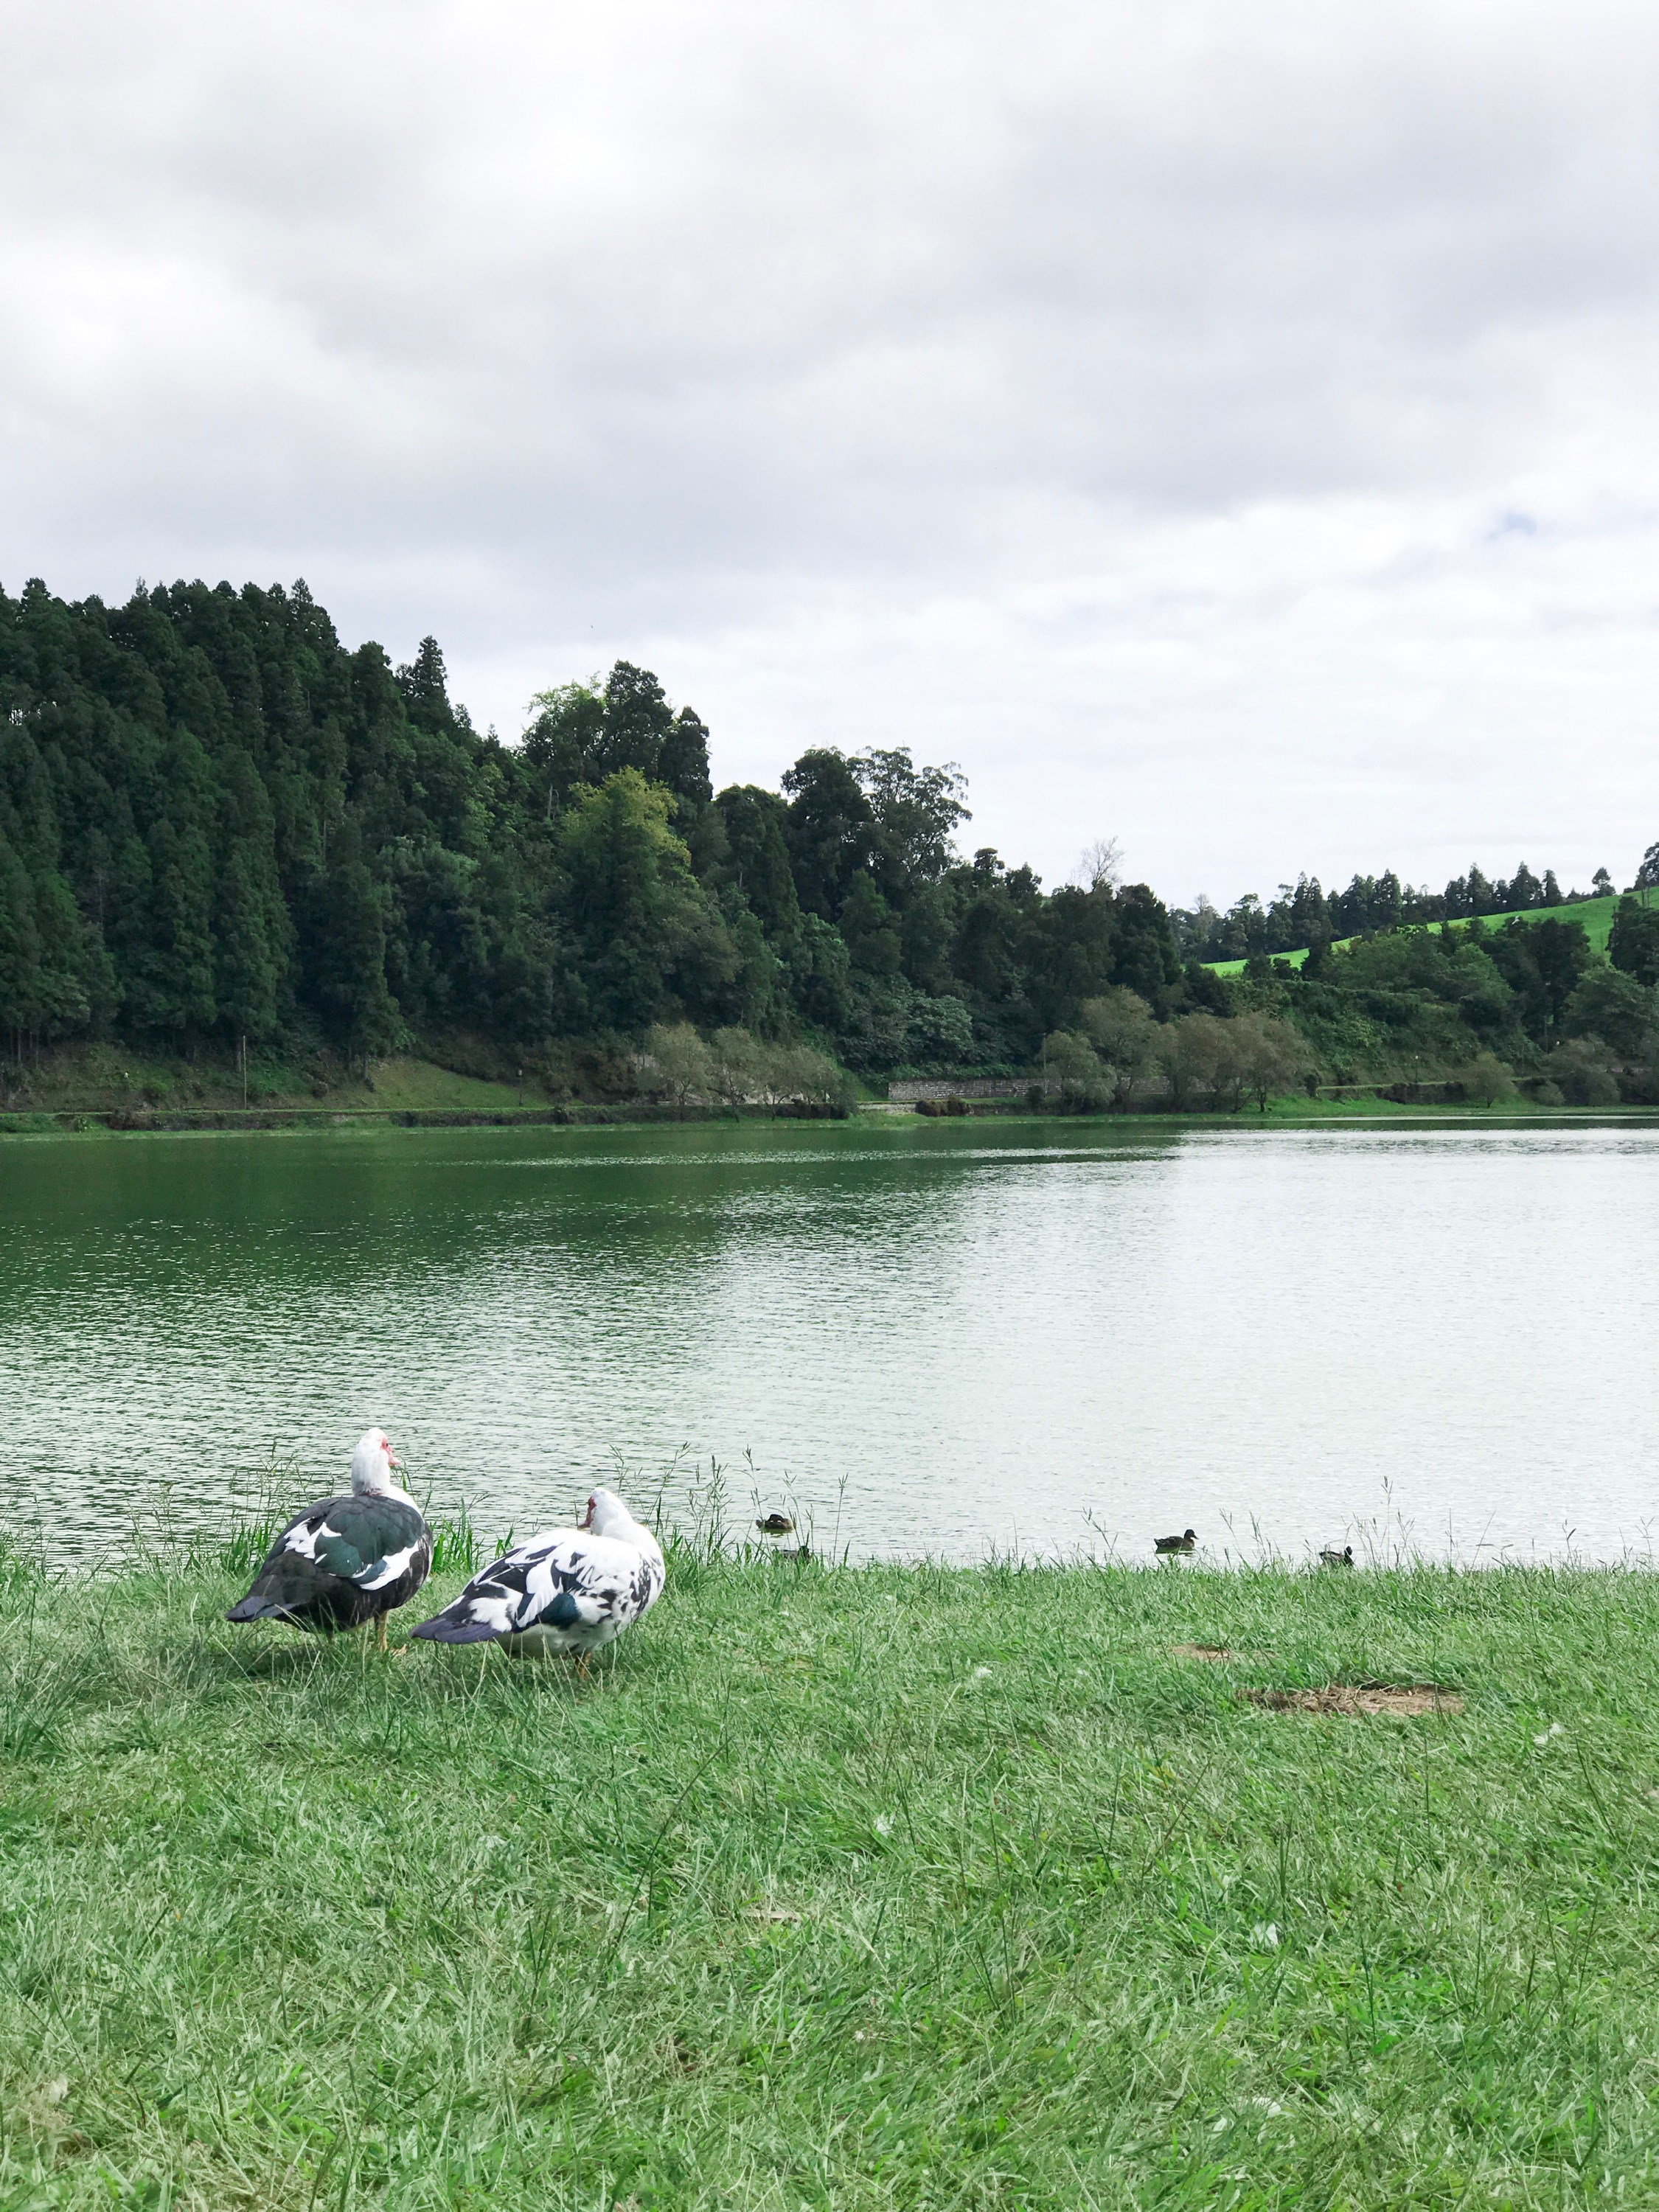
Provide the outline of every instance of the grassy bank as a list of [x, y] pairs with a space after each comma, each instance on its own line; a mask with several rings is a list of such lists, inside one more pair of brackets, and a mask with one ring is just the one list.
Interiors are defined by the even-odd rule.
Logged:
[[8, 1061], [0, 1068], [7, 1103], [15, 1109], [98, 1114], [140, 1110], [286, 1109], [361, 1110], [487, 1110], [548, 1105], [556, 1095], [535, 1069], [502, 1079], [408, 1054], [376, 1059], [368, 1073], [331, 1054], [291, 1060], [251, 1054], [246, 1073], [234, 1054], [205, 1052], [193, 1058], [111, 1042], [56, 1046], [21, 1065]]
[[[730, 1118], [730, 1109], [693, 1105], [683, 1114], [665, 1103], [624, 1098], [605, 1101], [568, 1096], [528, 1070], [521, 1081], [501, 1082], [407, 1055], [374, 1060], [368, 1074], [331, 1062], [325, 1072], [299, 1065], [255, 1063], [245, 1108], [240, 1070], [233, 1064], [144, 1056], [118, 1045], [64, 1048], [19, 1077], [14, 1068], [0, 1108], [0, 1135], [223, 1128], [277, 1128], [389, 1121], [423, 1127], [468, 1122], [621, 1124]], [[1531, 1119], [1600, 1121], [1655, 1109], [1548, 1109], [1527, 1102], [1494, 1109], [1477, 1105], [1427, 1106], [1392, 1102], [1364, 1085], [1344, 1096], [1329, 1088], [1314, 1098], [1300, 1090], [1270, 1099], [1265, 1117], [1249, 1104], [1237, 1112], [1065, 1117], [1210, 1127], [1363, 1119], [1495, 1119], [1519, 1112]], [[1029, 1119], [1033, 1110], [1022, 1100], [973, 1102], [975, 1117]], [[861, 1106], [912, 1115], [915, 1109], [866, 1097]], [[771, 1109], [754, 1107], [744, 1113], [770, 1120]]]
[[[603, 1124], [661, 1121], [685, 1118], [672, 1105], [622, 1091], [604, 1097], [579, 1093], [556, 1071], [530, 1067], [506, 1080], [408, 1054], [374, 1060], [367, 1071], [331, 1058], [295, 1063], [253, 1058], [245, 1089], [241, 1067], [223, 1055], [195, 1060], [138, 1052], [120, 1044], [59, 1047], [22, 1066], [0, 1061], [0, 1133], [36, 1134], [58, 1130], [284, 1127], [386, 1121], [432, 1126], [471, 1122]], [[693, 1107], [690, 1118], [708, 1118], [726, 1109]]]
[[[668, 1597], [594, 1680], [427, 1649], [378, 1661], [366, 1644], [231, 1630], [217, 1618], [234, 1586], [214, 1568], [137, 1571], [95, 1590], [12, 1572], [0, 1602], [0, 2202], [10, 2206], [752, 2207], [1529, 2205], [1659, 2200], [1659, 1580], [1640, 1574], [842, 1571], [679, 1563]], [[1262, 1709], [1236, 1692], [1336, 1680], [1432, 1681], [1462, 1692], [1462, 1713], [1358, 1719]]]
[[9, 1063], [3, 1070], [4, 1124], [22, 1115], [115, 1117], [125, 1121], [176, 1115], [289, 1114], [489, 1113], [549, 1106], [550, 1096], [539, 1079], [501, 1082], [408, 1055], [375, 1061], [368, 1076], [337, 1060], [293, 1063], [252, 1055], [246, 1073], [228, 1055], [191, 1059], [102, 1043], [56, 1048], [21, 1067]]
[[[271, 1132], [393, 1126], [428, 1129], [470, 1126], [565, 1127], [682, 1127], [714, 1122], [770, 1126], [799, 1118], [764, 1107], [676, 1109], [657, 1103], [611, 1105], [568, 1102], [556, 1107], [461, 1105], [231, 1109], [173, 1107], [127, 1113], [0, 1109], [0, 1138], [70, 1135], [121, 1139], [149, 1133]], [[1148, 1133], [1253, 1131], [1269, 1127], [1385, 1123], [1416, 1126], [1598, 1126], [1654, 1121], [1659, 1108], [1629, 1105], [1595, 1108], [1540, 1105], [1528, 1099], [1492, 1107], [1470, 1103], [1413, 1104], [1357, 1088], [1351, 1093], [1309, 1097], [1304, 1091], [1270, 1097], [1264, 1112], [1248, 1103], [1237, 1110], [1064, 1114], [1013, 1101], [973, 1101], [964, 1121], [927, 1120], [908, 1104], [864, 1099], [852, 1108], [850, 1120], [874, 1116], [883, 1125], [931, 1129], [985, 1123], [1041, 1124], [1053, 1130], [1115, 1133], [1125, 1139]], [[810, 1116], [816, 1129], [828, 1125]]]

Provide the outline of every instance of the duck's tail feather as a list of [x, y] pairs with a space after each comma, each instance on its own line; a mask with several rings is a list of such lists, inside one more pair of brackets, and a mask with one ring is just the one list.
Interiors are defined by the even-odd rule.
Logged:
[[496, 1639], [501, 1632], [488, 1624], [468, 1619], [456, 1619], [444, 1613], [410, 1629], [411, 1637], [454, 1644], [466, 1644]]

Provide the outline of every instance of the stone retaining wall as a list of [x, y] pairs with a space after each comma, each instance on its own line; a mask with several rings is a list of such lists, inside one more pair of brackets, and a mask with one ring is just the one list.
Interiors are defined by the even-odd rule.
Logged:
[[1000, 1098], [1024, 1098], [1034, 1084], [1046, 1090], [1059, 1090], [1058, 1080], [1034, 1076], [1021, 1079], [907, 1079], [890, 1082], [888, 1096], [890, 1102], [912, 1103], [923, 1099], [944, 1099], [954, 1097], [967, 1099]]

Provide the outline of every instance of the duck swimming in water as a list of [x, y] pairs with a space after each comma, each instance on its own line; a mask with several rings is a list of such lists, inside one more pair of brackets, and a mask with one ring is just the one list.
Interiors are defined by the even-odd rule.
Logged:
[[1194, 1552], [1197, 1540], [1194, 1529], [1188, 1527], [1182, 1534], [1161, 1537], [1154, 1540], [1155, 1553], [1161, 1555], [1189, 1554]]

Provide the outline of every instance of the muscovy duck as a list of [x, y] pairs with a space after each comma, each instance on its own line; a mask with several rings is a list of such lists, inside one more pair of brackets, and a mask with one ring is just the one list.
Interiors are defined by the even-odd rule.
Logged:
[[416, 1502], [393, 1480], [391, 1470], [399, 1464], [384, 1432], [376, 1427], [364, 1433], [352, 1454], [350, 1493], [319, 1501], [298, 1514], [277, 1535], [248, 1594], [225, 1616], [233, 1622], [271, 1619], [330, 1634], [375, 1620], [378, 1648], [386, 1650], [387, 1614], [407, 1601], [426, 1580], [432, 1556], [432, 1535]]
[[592, 1492], [583, 1520], [575, 1528], [541, 1532], [516, 1547], [471, 1579], [454, 1602], [411, 1632], [414, 1636], [453, 1645], [498, 1641], [512, 1652], [574, 1654], [584, 1671], [590, 1656], [611, 1642], [648, 1608], [663, 1589], [666, 1573], [662, 1553], [653, 1534], [633, 1517], [621, 1497], [602, 1486]]

